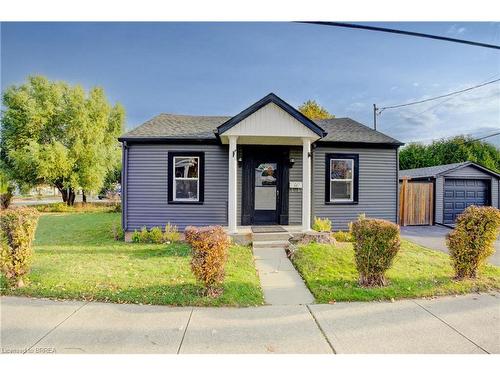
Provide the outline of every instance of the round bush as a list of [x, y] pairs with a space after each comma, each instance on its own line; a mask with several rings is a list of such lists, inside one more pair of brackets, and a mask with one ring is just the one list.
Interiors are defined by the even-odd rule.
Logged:
[[495, 252], [494, 243], [499, 233], [500, 227], [500, 210], [493, 207], [485, 207], [469, 206], [457, 219], [456, 228], [447, 235], [447, 245], [450, 251], [450, 255], [456, 279], [471, 278], [476, 278], [479, 267], [485, 262], [485, 260]]
[[39, 217], [39, 213], [35, 209], [29, 208], [14, 208], [4, 210], [0, 212], [0, 263], [2, 272], [11, 286], [15, 285], [19, 287], [24, 286], [23, 277], [29, 272], [33, 254], [32, 245]]
[[359, 281], [360, 285], [369, 287], [374, 286], [383, 286], [387, 284], [385, 276], [385, 272], [390, 268], [395, 257], [400, 248], [400, 237], [398, 225], [385, 220], [361, 218], [352, 224], [352, 234], [354, 241], [353, 248], [354, 246], [356, 268], [359, 274]]
[[203, 283], [205, 287], [205, 294], [211, 297], [218, 297], [222, 292], [222, 285], [225, 275], [225, 265], [227, 258], [227, 251], [230, 244], [229, 239], [223, 228], [219, 226], [212, 226], [203, 228], [189, 227], [185, 228], [185, 238], [192, 248], [192, 253], [191, 268], [197, 280]]

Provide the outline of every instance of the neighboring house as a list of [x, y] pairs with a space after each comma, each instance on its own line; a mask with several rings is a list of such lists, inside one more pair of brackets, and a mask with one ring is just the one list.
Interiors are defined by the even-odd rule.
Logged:
[[122, 225], [125, 231], [129, 232], [143, 227], [162, 226], [169, 222], [178, 226], [181, 230], [188, 225], [224, 225], [234, 234], [241, 225], [301, 225], [303, 230], [309, 230], [314, 216], [331, 218], [335, 230], [344, 229], [361, 214], [397, 222], [398, 176], [398, 149], [403, 143], [348, 118], [341, 118], [313, 121], [275, 95], [270, 94], [233, 117], [160, 114], [119, 138], [123, 147], [122, 199], [123, 203]]
[[407, 177], [409, 180], [416, 183], [426, 181], [430, 181], [433, 185], [434, 190], [432, 206], [434, 209], [434, 222], [440, 224], [450, 225], [455, 223], [456, 218], [466, 207], [471, 205], [499, 207], [499, 185], [500, 175], [478, 164], [469, 161], [465, 162], [430, 167], [405, 170], [399, 172], [400, 179]]

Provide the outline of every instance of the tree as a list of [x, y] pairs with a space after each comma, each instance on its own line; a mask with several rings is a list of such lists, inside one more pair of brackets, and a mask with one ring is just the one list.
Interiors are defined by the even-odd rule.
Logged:
[[88, 93], [80, 86], [71, 86], [63, 82], [50, 81], [43, 76], [30, 76], [25, 84], [10, 87], [3, 93], [3, 104], [5, 108], [3, 114], [0, 145], [0, 158], [17, 184], [21, 186], [33, 186], [43, 183], [51, 184], [61, 192], [64, 202], [73, 206], [77, 189], [81, 189], [85, 192], [99, 191], [107, 174], [120, 163], [120, 149], [116, 138], [122, 133], [124, 120], [124, 108], [119, 104], [112, 106], [108, 103], [102, 88], [94, 87]]
[[334, 118], [335, 116], [331, 114], [323, 107], [319, 105], [316, 101], [312, 100], [308, 100], [298, 107], [300, 112], [310, 119], [315, 120]]
[[7, 209], [11, 202], [13, 196], [13, 192], [15, 187], [12, 180], [8, 174], [0, 163], [0, 209]]
[[465, 136], [459, 136], [449, 139], [443, 139], [433, 142], [429, 145], [424, 145], [420, 143], [411, 143], [400, 150], [400, 169], [408, 169], [417, 168], [468, 161], [472, 161], [477, 163], [496, 172], [500, 172], [500, 149], [489, 143], [480, 141], [474, 141], [473, 138]]

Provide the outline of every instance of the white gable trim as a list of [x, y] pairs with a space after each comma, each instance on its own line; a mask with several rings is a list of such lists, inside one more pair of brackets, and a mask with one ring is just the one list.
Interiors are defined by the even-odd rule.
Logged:
[[277, 105], [271, 102], [253, 113], [223, 133], [220, 137], [227, 136], [250, 137], [264, 137], [311, 138], [315, 140], [320, 138], [319, 136]]

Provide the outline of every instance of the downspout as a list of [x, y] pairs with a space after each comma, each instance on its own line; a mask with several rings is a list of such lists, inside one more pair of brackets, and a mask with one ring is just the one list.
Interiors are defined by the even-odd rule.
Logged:
[[122, 163], [121, 186], [121, 191], [122, 213], [122, 227], [125, 232], [127, 231], [127, 215], [128, 211], [127, 206], [127, 198], [128, 190], [127, 186], [128, 174], [128, 146], [126, 141], [122, 141]]

